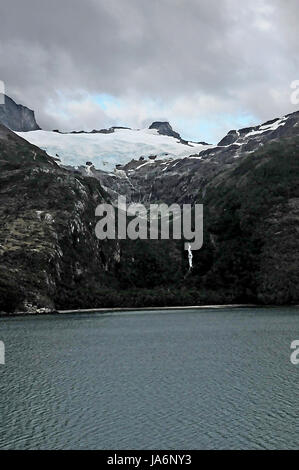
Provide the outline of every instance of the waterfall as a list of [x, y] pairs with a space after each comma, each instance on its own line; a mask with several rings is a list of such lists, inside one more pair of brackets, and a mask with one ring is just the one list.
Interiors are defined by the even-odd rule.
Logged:
[[191, 248], [191, 246], [189, 243], [188, 248], [188, 257], [189, 265], [189, 269], [190, 271], [193, 267], [193, 256]]

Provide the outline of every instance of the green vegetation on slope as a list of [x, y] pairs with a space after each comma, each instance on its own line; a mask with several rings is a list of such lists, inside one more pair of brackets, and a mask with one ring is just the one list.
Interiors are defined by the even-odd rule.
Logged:
[[201, 201], [205, 206], [205, 220], [206, 242], [204, 248], [196, 257], [197, 270], [209, 260], [210, 264], [201, 279], [195, 275], [202, 288], [226, 292], [235, 301], [259, 301], [267, 303], [289, 303], [299, 301], [299, 248], [298, 244], [299, 222], [299, 138], [290, 138], [277, 143], [271, 143], [255, 154], [250, 154], [233, 168], [217, 176], [208, 186], [205, 198]]

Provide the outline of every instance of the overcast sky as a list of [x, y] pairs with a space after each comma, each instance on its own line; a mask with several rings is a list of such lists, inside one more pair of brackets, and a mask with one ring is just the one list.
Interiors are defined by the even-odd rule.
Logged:
[[113, 125], [126, 125], [132, 127], [143, 127], [155, 120], [168, 120], [185, 138], [215, 142], [231, 129], [258, 123], [296, 110], [290, 101], [290, 83], [299, 78], [298, 0], [147, 0], [0, 0], [0, 80], [4, 80], [7, 94], [19, 102], [34, 109], [39, 123], [43, 128], [69, 130], [101, 128]]

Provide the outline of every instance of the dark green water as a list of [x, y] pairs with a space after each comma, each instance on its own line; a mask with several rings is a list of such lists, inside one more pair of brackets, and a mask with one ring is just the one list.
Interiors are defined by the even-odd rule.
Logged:
[[299, 309], [277, 309], [255, 309], [152, 312], [108, 315], [94, 314], [0, 319], [0, 338], [6, 345], [6, 366], [0, 365], [0, 449], [253, 449], [298, 449], [299, 367], [290, 363], [290, 343], [299, 338]]

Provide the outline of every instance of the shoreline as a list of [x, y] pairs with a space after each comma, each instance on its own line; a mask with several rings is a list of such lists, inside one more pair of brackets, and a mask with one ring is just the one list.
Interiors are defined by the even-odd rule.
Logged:
[[281, 305], [244, 304], [215, 304], [211, 305], [189, 306], [158, 307], [149, 307], [123, 308], [119, 307], [109, 308], [80, 309], [70, 310], [56, 310], [48, 312], [13, 312], [15, 313], [0, 312], [0, 318], [32, 316], [37, 317], [43, 316], [58, 315], [82, 314], [95, 313], [99, 313], [103, 314], [127, 312], [138, 312], [161, 311], [177, 311], [182, 310], [186, 311], [191, 310], [205, 310], [209, 309], [214, 310], [251, 308], [255, 308], [259, 309], [264, 308], [299, 308], [298, 304], [279, 306]]
[[104, 313], [117, 312], [140, 311], [160, 311], [158, 310], [167, 311], [172, 310], [176, 311], [181, 310], [196, 310], [207, 309], [211, 308], [212, 309], [235, 308], [250, 308], [257, 307], [257, 305], [241, 304], [231, 304], [223, 305], [214, 305], [192, 306], [187, 306], [179, 307], [181, 306], [165, 307], [147, 307], [141, 308], [143, 307], [129, 308], [111, 308], [89, 309], [67, 310], [62, 310], [58, 311], [59, 314], [82, 313], [97, 313], [95, 312]]

